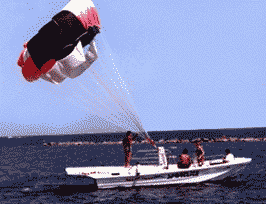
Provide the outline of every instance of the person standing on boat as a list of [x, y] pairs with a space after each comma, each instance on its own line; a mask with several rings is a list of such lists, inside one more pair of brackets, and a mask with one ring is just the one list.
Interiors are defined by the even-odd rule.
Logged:
[[194, 143], [195, 147], [197, 148], [196, 152], [197, 162], [199, 166], [202, 166], [204, 163], [205, 158], [204, 155], [205, 153], [202, 146], [201, 145], [201, 140], [196, 140]]
[[130, 162], [132, 157], [131, 147], [133, 143], [133, 141], [138, 135], [137, 133], [136, 136], [132, 137], [132, 135], [131, 131], [127, 131], [126, 136], [123, 140], [123, 144], [122, 142], [123, 146], [125, 155], [125, 167], [129, 167], [130, 166]]
[[225, 150], [226, 154], [226, 155], [223, 159], [223, 163], [227, 163], [231, 162], [235, 160], [234, 156], [231, 152], [230, 154], [230, 150], [228, 149]]
[[178, 168], [183, 168], [181, 169], [185, 168], [189, 168], [191, 166], [192, 162], [191, 158], [188, 154], [188, 150], [185, 148], [182, 153], [179, 157], [180, 161], [178, 163]]

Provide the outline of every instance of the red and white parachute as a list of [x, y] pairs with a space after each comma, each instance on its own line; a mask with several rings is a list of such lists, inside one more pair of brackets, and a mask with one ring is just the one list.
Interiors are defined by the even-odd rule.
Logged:
[[[30, 82], [36, 81], [40, 78], [53, 83], [61, 83], [67, 78], [75, 78], [81, 75], [97, 58], [97, 51], [93, 39], [100, 31], [101, 25], [99, 15], [92, 1], [88, 0], [72, 0], [57, 14], [46, 24], [38, 32], [30, 41], [24, 44], [24, 48], [19, 57], [18, 64], [22, 69], [22, 73], [25, 79]], [[83, 48], [89, 44], [90, 46], [89, 50], [85, 55]]]

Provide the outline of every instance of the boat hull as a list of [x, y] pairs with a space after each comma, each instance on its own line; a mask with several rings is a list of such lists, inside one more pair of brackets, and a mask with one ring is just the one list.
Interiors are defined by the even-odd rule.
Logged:
[[206, 161], [204, 165], [200, 167], [192, 165], [189, 169], [180, 169], [175, 165], [169, 165], [168, 168], [158, 165], [137, 165], [129, 168], [109, 166], [105, 167], [72, 167], [66, 168], [66, 174], [73, 176], [85, 176], [94, 179], [96, 184], [99, 189], [122, 187], [146, 186], [163, 185], [176, 184], [197, 183], [211, 180], [211, 181], [223, 179], [230, 176], [233, 176], [239, 173], [239, 171], [244, 169], [247, 164], [251, 162], [251, 158], [235, 158], [235, 162], [217, 164], [217, 159], [216, 164], [212, 165], [215, 161]]

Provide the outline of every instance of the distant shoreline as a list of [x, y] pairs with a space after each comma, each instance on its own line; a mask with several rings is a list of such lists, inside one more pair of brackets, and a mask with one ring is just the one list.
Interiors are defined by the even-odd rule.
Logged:
[[[183, 130], [161, 131], [149, 131], [147, 132], [150, 138], [154, 140], [156, 144], [176, 144], [189, 143], [197, 138], [201, 138], [205, 142], [213, 143], [216, 142], [251, 142], [266, 141], [266, 127], [254, 127], [252, 128], [243, 128], [221, 129], [192, 130]], [[57, 135], [21, 136], [14, 137], [10, 136], [1, 136], [1, 142], [2, 146], [16, 146], [27, 145], [48, 146], [70, 146], [105, 145], [121, 145], [121, 142], [125, 136], [125, 132], [115, 132], [111, 133], [96, 133], [92, 134], [88, 133]], [[136, 144], [148, 144], [143, 137], [137, 137], [135, 143]]]
[[[95, 145], [122, 145], [122, 141], [114, 142], [109, 141], [109, 142], [103, 141], [105, 142], [99, 142], [95, 143], [95, 142], [82, 141], [78, 141], [76, 142], [55, 142], [43, 143], [43, 146], [76, 146]], [[264, 138], [254, 138], [250, 137], [244, 138], [228, 137], [224, 136], [220, 138], [210, 139], [206, 139], [202, 138], [204, 144], [205, 143], [209, 143], [228, 142], [261, 142], [266, 141], [266, 137]], [[177, 144], [181, 143], [182, 144], [187, 143], [191, 143], [190, 141], [186, 139], [187, 140], [170, 139], [172, 140], [163, 140], [155, 141], [155, 144]], [[140, 142], [136, 141], [133, 141], [133, 144], [148, 144], [150, 143], [146, 140], [144, 140]]]

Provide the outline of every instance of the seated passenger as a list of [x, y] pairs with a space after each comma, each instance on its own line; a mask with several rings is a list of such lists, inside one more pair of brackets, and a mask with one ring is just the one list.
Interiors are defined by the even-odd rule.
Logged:
[[227, 163], [231, 162], [235, 160], [234, 156], [231, 152], [230, 154], [230, 150], [228, 149], [225, 150], [226, 154], [226, 155], [223, 159], [223, 163]]
[[191, 158], [188, 154], [188, 150], [185, 148], [180, 156], [179, 155], [180, 161], [178, 163], [178, 168], [188, 168], [190, 167], [192, 163]]

